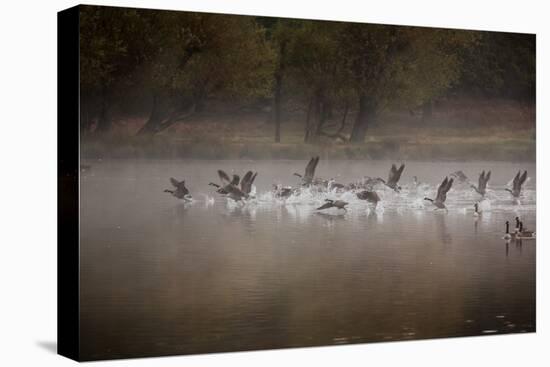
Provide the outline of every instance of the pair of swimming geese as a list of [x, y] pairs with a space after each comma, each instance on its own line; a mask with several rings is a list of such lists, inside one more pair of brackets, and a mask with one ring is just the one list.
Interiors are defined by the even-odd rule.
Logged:
[[536, 233], [532, 231], [525, 229], [522, 221], [520, 221], [519, 217], [515, 217], [516, 225], [514, 232], [510, 233], [510, 225], [509, 220], [505, 222], [506, 231], [504, 237], [505, 240], [518, 239], [516, 240], [531, 239], [536, 239]]

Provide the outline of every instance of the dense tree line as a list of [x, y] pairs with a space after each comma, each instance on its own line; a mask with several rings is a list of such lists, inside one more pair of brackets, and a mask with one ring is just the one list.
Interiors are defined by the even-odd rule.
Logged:
[[376, 122], [381, 112], [387, 109], [402, 108], [412, 110], [420, 109], [429, 117], [433, 100], [454, 95], [473, 95], [485, 98], [498, 97], [533, 100], [535, 91], [535, 37], [531, 35], [338, 22], [329, 22], [242, 16], [104, 7], [83, 6], [80, 17], [81, 89], [81, 122], [83, 131], [105, 132], [111, 129], [113, 107], [132, 109], [136, 100], [142, 109], [146, 104], [148, 118], [138, 134], [155, 134], [208, 108], [211, 100], [222, 100], [231, 105], [270, 106], [276, 143], [280, 141], [284, 107], [290, 103], [301, 106], [305, 112], [304, 142], [314, 142], [323, 136], [356, 143], [363, 143], [369, 127]]

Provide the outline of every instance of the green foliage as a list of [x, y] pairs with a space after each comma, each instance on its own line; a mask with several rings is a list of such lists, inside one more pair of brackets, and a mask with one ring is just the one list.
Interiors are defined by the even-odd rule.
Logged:
[[[168, 110], [181, 105], [199, 105], [211, 100], [225, 101], [228, 105], [276, 99], [280, 110], [282, 102], [301, 106], [303, 111], [315, 103], [319, 128], [334, 110], [351, 111], [362, 118], [371, 118], [384, 109], [414, 109], [431, 100], [458, 92], [467, 93], [474, 91], [490, 95], [517, 97], [534, 96], [535, 74], [535, 37], [530, 35], [352, 23], [316, 21], [122, 8], [83, 6], [80, 16], [80, 55], [82, 97], [101, 99], [104, 118], [108, 105], [123, 104], [137, 95], [149, 106], [152, 95], [162, 100], [162, 109]], [[360, 113], [367, 107], [368, 113]]]

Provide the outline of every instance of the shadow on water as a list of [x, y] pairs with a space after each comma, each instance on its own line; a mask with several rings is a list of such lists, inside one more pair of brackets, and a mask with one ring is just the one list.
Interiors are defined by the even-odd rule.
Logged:
[[55, 341], [37, 341], [36, 344], [47, 351], [52, 353], [57, 354], [57, 342]]

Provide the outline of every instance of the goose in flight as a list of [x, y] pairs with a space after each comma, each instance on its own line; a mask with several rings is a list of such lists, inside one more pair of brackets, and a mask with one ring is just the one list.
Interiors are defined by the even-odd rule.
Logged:
[[336, 182], [334, 178], [333, 178], [328, 181], [327, 186], [328, 191], [332, 191], [334, 190], [337, 192], [342, 192], [346, 190], [347, 186], [343, 184]]
[[392, 189], [397, 192], [401, 191], [401, 187], [397, 185], [398, 182], [400, 178], [405, 167], [405, 164], [403, 164], [397, 169], [396, 165], [394, 164], [393, 163], [388, 176], [388, 180], [386, 181], [380, 178], [379, 180], [383, 182], [384, 184]]
[[483, 170], [479, 177], [478, 184], [478, 186], [472, 185], [471, 186], [476, 192], [482, 196], [485, 196], [487, 184], [491, 176], [491, 171], [488, 171], [486, 174]]
[[380, 200], [379, 196], [375, 191], [371, 191], [365, 190], [356, 194], [357, 198], [361, 200], [365, 200], [370, 203], [374, 204], [375, 207]]
[[285, 199], [291, 196], [292, 194], [296, 192], [296, 190], [291, 187], [285, 187], [280, 184], [275, 185], [274, 183], [273, 188], [273, 192], [276, 198], [283, 199]]
[[247, 195], [251, 195], [250, 194], [252, 190], [252, 185], [257, 175], [257, 173], [258, 172], [254, 173], [252, 171], [248, 171], [243, 177], [240, 183], [241, 189], [242, 192]]
[[295, 173], [293, 174], [296, 176], [300, 177], [302, 180], [302, 185], [307, 186], [311, 184], [314, 180], [315, 170], [318, 164], [319, 160], [319, 156], [315, 157], [312, 157], [308, 163], [305, 170], [305, 174], [302, 176], [301, 174]]
[[445, 205], [447, 191], [448, 192], [452, 186], [453, 182], [453, 178], [452, 177], [449, 181], [448, 177], [445, 177], [445, 178], [439, 186], [437, 194], [435, 200], [430, 198], [425, 197], [424, 200], [430, 201], [436, 208], [441, 209], [447, 209]]
[[325, 199], [325, 201], [326, 203], [316, 209], [317, 210], [322, 210], [330, 208], [335, 207], [339, 209], [342, 209], [347, 212], [347, 209], [344, 207], [350, 204], [346, 202], [341, 200], [336, 200], [336, 201], [329, 199]]
[[455, 179], [460, 183], [464, 183], [469, 181], [468, 177], [465, 175], [463, 171], [459, 170], [450, 174], [451, 177]]
[[173, 185], [175, 189], [174, 190], [166, 189], [163, 191], [171, 194], [175, 197], [179, 199], [190, 200], [192, 199], [192, 197], [189, 193], [189, 191], [186, 187], [185, 184], [185, 180], [181, 181], [176, 180], [176, 179], [171, 177], [170, 180], [171, 184]]
[[519, 197], [521, 193], [522, 186], [525, 182], [527, 178], [527, 171], [525, 171], [522, 175], [520, 170], [516, 175], [513, 180], [513, 186], [511, 190], [507, 188], [505, 190], [511, 193], [514, 198], [519, 198]]
[[239, 201], [243, 199], [248, 198], [248, 194], [243, 192], [238, 186], [241, 178], [237, 175], [233, 175], [233, 177], [231, 180], [229, 177], [223, 170], [218, 170], [218, 175], [222, 184], [223, 185], [219, 185], [211, 182], [208, 185], [216, 187], [219, 194], [225, 195], [230, 198], [236, 201]]

